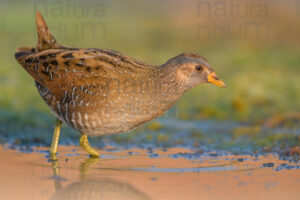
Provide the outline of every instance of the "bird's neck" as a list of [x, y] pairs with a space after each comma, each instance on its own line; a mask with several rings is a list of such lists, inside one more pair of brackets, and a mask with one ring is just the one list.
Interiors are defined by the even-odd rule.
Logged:
[[164, 99], [172, 101], [173, 100], [174, 102], [178, 99], [189, 89], [183, 79], [177, 75], [176, 70], [175, 68], [170, 67], [162, 65], [162, 66], [157, 67], [155, 70], [155, 81], [156, 86], [158, 91]]

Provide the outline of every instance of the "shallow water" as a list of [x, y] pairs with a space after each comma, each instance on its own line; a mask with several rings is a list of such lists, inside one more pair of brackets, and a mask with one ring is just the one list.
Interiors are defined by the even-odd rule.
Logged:
[[[215, 151], [219, 154], [221, 152], [242, 153], [246, 154], [267, 153], [273, 152], [277, 153], [295, 146], [300, 146], [300, 128], [297, 122], [295, 126], [279, 126], [271, 128], [264, 125], [265, 124], [254, 125], [229, 121], [203, 120], [185, 120], [163, 117], [159, 119], [143, 125], [128, 133], [99, 137], [90, 138], [91, 144], [101, 149], [108, 145], [118, 148], [164, 148], [181, 147], [199, 150], [206, 152]], [[29, 151], [35, 146], [49, 146], [51, 141], [54, 127], [54, 119], [46, 115], [40, 115], [38, 119], [31, 121], [30, 116], [21, 119], [30, 120], [21, 123], [16, 118], [16, 116], [12, 116], [10, 120], [0, 121], [0, 144], [8, 144], [13, 148]], [[64, 125], [60, 137], [60, 144], [67, 145], [77, 145], [80, 135], [79, 133]], [[30, 115], [35, 117], [35, 114]]]
[[276, 155], [272, 154], [261, 156], [240, 155], [236, 156], [230, 155], [220, 156], [196, 153], [190, 150], [182, 148], [156, 149], [144, 149], [134, 148], [126, 150], [118, 150], [108, 147], [100, 151], [102, 159], [95, 159], [87, 158], [85, 152], [75, 146], [59, 146], [60, 155], [57, 162], [49, 161], [47, 157], [47, 148], [36, 148], [30, 153], [25, 153], [9, 149], [3, 145], [0, 149], [1, 164], [0, 169], [0, 199], [28, 199], [32, 200], [55, 199], [162, 199], [270, 199], [298, 199], [300, 192], [299, 188], [300, 182], [300, 164], [278, 159]]

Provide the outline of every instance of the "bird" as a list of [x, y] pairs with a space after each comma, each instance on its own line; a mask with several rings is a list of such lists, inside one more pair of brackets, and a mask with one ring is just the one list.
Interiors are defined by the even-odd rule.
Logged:
[[92, 157], [99, 158], [99, 153], [89, 144], [88, 136], [100, 136], [128, 132], [140, 125], [159, 117], [173, 106], [180, 97], [189, 90], [204, 83], [212, 83], [221, 87], [226, 87], [224, 82], [220, 79], [204, 57], [193, 53], [182, 53], [168, 60], [163, 65], [151, 65], [123, 54], [117, 51], [101, 48], [76, 48], [60, 45], [53, 36], [40, 12], [36, 11], [37, 47], [21, 47], [16, 50], [15, 57], [18, 62], [33, 79], [36, 87], [40, 95], [56, 116], [56, 121], [50, 149], [50, 155], [54, 160], [56, 157], [61, 126], [63, 122], [82, 134], [78, 144]]

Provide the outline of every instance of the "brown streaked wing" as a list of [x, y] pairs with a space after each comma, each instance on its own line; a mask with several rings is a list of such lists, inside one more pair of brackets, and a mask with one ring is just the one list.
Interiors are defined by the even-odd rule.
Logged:
[[110, 79], [125, 79], [136, 78], [139, 76], [145, 76], [143, 75], [154, 67], [141, 62], [122, 55], [120, 53], [108, 50], [98, 49], [81, 49], [77, 50], [63, 51], [56, 55], [56, 60], [59, 67], [54, 75], [55, 79], [51, 80], [52, 79], [41, 72], [41, 74], [44, 78], [45, 83], [46, 87], [50, 89], [56, 86], [55, 91], [59, 87], [63, 90], [67, 90], [67, 88], [73, 87], [88, 86], [95, 87], [100, 86], [107, 83]]
[[42, 85], [49, 89], [53, 95], [57, 97], [61, 96], [62, 91], [71, 91], [75, 88], [81, 88], [85, 95], [90, 96], [86, 93], [94, 94], [96, 91], [101, 92], [101, 89], [107, 90], [106, 85], [111, 79], [117, 80], [121, 78], [124, 79], [129, 79], [136, 78], [143, 75], [154, 67], [123, 55], [119, 52], [102, 49], [53, 49], [51, 50], [47, 50], [40, 53], [34, 54], [25, 60], [26, 65], [24, 67], [34, 78], [37, 81]]

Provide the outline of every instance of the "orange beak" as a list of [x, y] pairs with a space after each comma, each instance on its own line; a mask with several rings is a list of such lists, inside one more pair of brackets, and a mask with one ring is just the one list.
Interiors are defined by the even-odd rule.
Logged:
[[215, 72], [213, 72], [207, 76], [208, 82], [212, 83], [218, 86], [225, 88], [226, 86], [224, 82], [220, 79], [218, 77]]

